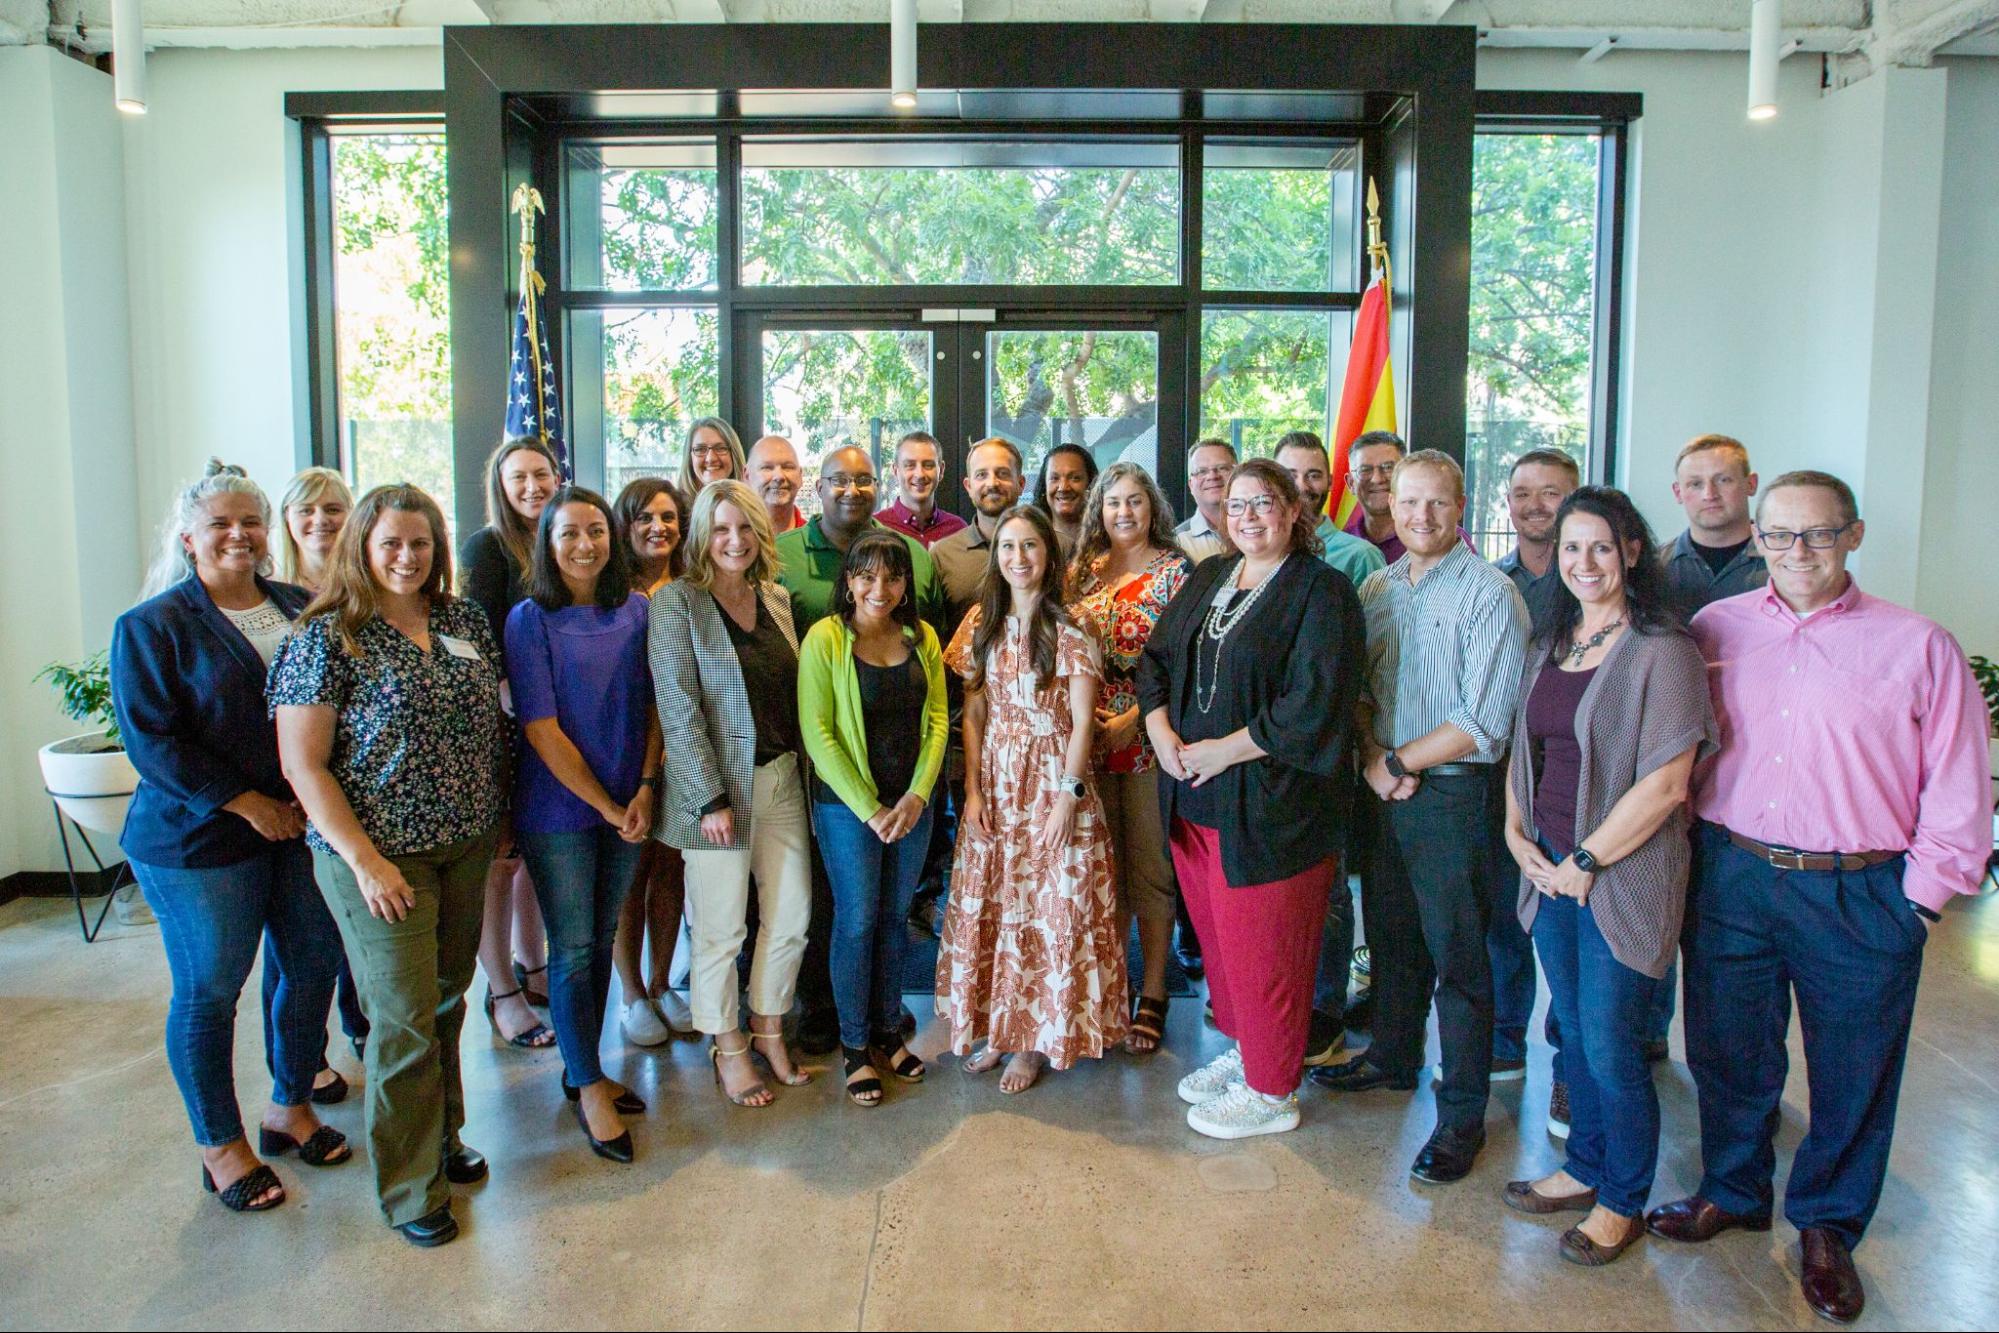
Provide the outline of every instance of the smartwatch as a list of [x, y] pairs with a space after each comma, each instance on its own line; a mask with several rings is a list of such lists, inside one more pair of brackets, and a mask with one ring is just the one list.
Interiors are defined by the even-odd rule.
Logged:
[[1571, 858], [1577, 867], [1587, 873], [1598, 873], [1602, 867], [1600, 862], [1582, 846], [1578, 845], [1571, 854]]
[[1086, 786], [1082, 779], [1075, 777], [1064, 775], [1059, 784], [1060, 791], [1078, 800], [1082, 799], [1086, 793]]
[[1385, 752], [1383, 761], [1385, 769], [1391, 777], [1399, 780], [1410, 775], [1400, 759], [1399, 754], [1395, 749], [1390, 749]]

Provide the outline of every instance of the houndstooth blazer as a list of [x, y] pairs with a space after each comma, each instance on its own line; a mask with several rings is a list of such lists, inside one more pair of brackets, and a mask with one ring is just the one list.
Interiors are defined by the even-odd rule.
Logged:
[[[734, 848], [749, 847], [755, 743], [755, 727], [746, 684], [720, 608], [710, 593], [675, 580], [655, 591], [650, 604], [648, 652], [665, 751], [661, 803], [654, 837], [681, 850], [714, 849], [699, 831], [703, 808], [725, 794], [734, 817]], [[768, 581], [757, 589], [764, 608], [796, 652], [797, 646], [789, 596], [780, 584]]]

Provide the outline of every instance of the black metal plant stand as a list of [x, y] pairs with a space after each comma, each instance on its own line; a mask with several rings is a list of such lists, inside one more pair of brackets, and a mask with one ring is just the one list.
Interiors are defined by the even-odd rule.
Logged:
[[115, 900], [117, 892], [128, 883], [137, 883], [131, 873], [129, 861], [120, 862], [113, 880], [105, 893], [105, 899], [94, 925], [88, 920], [83, 903], [83, 894], [69, 839], [68, 825], [73, 827], [95, 865], [99, 878], [107, 869], [95, 849], [82, 825], [65, 814], [52, 795], [52, 804], [63, 848], [71, 895], [84, 941], [92, 944], [99, 934]]

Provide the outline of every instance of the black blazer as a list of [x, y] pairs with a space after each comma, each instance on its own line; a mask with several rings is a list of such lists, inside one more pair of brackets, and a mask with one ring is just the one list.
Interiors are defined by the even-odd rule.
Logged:
[[[240, 862], [272, 846], [247, 821], [221, 808], [248, 789], [286, 802], [294, 798], [281, 770], [274, 726], [265, 703], [266, 666], [247, 639], [214, 603], [197, 577], [189, 576], [159, 595], [128, 610], [115, 623], [110, 654], [113, 705], [127, 754], [141, 778], [119, 842], [129, 859], [169, 868], [217, 867]], [[301, 587], [258, 578], [258, 585], [289, 619], [296, 620], [310, 598]]]
[[463, 543], [460, 551], [459, 583], [462, 594], [483, 610], [499, 650], [500, 677], [505, 678], [505, 628], [509, 613], [527, 594], [525, 580], [494, 529], [488, 525], [472, 533]]
[[[1219, 830], [1225, 878], [1234, 887], [1288, 879], [1341, 852], [1353, 780], [1350, 752], [1354, 711], [1365, 669], [1365, 620], [1350, 580], [1307, 553], [1296, 553], [1275, 573], [1257, 608], [1230, 634], [1229, 661], [1215, 701], [1225, 733], [1245, 726], [1266, 756], [1231, 768], [1211, 780], [1229, 817]], [[1140, 665], [1138, 690], [1142, 714], [1164, 706], [1177, 734], [1192, 704], [1196, 646], [1218, 585], [1237, 568], [1232, 558], [1204, 560], [1177, 593], [1152, 631]], [[1162, 772], [1159, 790], [1165, 827], [1170, 831], [1181, 784]]]

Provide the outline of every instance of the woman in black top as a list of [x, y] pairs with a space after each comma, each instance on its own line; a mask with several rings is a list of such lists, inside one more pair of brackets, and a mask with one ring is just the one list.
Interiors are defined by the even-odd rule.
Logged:
[[[460, 555], [462, 595], [483, 610], [494, 640], [500, 644], [500, 672], [505, 679], [504, 630], [511, 608], [526, 597], [536, 529], [541, 513], [561, 483], [557, 460], [535, 439], [506, 440], [490, 455], [486, 469], [486, 525], [464, 540]], [[546, 938], [539, 906], [510, 828], [503, 828], [498, 851], [488, 876], [478, 962], [488, 978], [487, 1014], [495, 1032], [515, 1046], [537, 1048], [555, 1044], [554, 1030], [540, 1022], [530, 1004], [548, 1004], [545, 983], [530, 987], [530, 979], [546, 972]], [[501, 989], [511, 974], [512, 989]]]
[[1290, 474], [1267, 460], [1250, 460], [1235, 468], [1228, 490], [1227, 525], [1237, 556], [1203, 562], [1174, 598], [1148, 640], [1139, 677], [1140, 706], [1163, 773], [1161, 800], [1177, 876], [1203, 947], [1217, 1025], [1240, 1044], [1179, 1084], [1191, 1128], [1216, 1138], [1286, 1131], [1299, 1123], [1295, 1094], [1305, 1049], [1322, 922], [1342, 836], [1350, 778], [1349, 736], [1364, 663], [1364, 619], [1351, 583], [1318, 560], [1317, 516], [1306, 511]]

